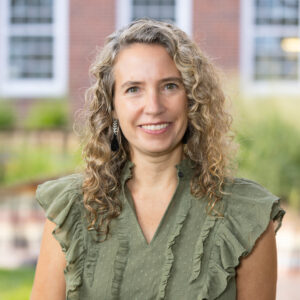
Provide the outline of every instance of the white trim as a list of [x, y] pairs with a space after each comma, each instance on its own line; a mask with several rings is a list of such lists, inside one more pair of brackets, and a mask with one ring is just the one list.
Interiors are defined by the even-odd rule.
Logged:
[[[10, 32], [9, 23], [9, 0], [2, 0], [0, 3], [0, 17], [1, 21], [0, 28], [0, 43], [1, 47], [0, 52], [0, 62], [2, 67], [0, 70], [0, 97], [16, 98], [20, 97], [24, 98], [45, 97], [63, 97], [67, 93], [68, 77], [68, 18], [69, 10], [68, 8], [69, 0], [54, 0], [54, 21], [53, 25], [54, 50], [53, 54], [54, 60], [54, 76], [50, 79], [10, 79], [8, 75], [9, 64], [8, 55], [9, 51], [8, 46], [8, 40]], [[41, 25], [42, 31], [46, 33], [47, 29], [43, 29]]]
[[[240, 69], [241, 79], [240, 81], [242, 94], [246, 97], [272, 95], [300, 95], [300, 79], [297, 81], [280, 80], [276, 81], [254, 81], [252, 77], [254, 73], [254, 37], [256, 36], [268, 34], [268, 36], [288, 35], [295, 34], [300, 38], [300, 24], [296, 32], [294, 25], [293, 29], [291, 26], [285, 26], [288, 28], [284, 28], [281, 26], [271, 26], [274, 27], [269, 29], [263, 28], [254, 28], [256, 27], [253, 22], [254, 18], [254, 0], [241, 0], [240, 13], [241, 16], [240, 21], [240, 28], [241, 26], [240, 35]], [[300, 78], [300, 52], [299, 55], [299, 64], [298, 75]], [[299, 21], [300, 19], [300, 4], [299, 6]]]
[[9, 15], [8, 14], [8, 2], [9, 1], [5, 0], [4, 1], [0, 1], [0, 50], [0, 65], [2, 66], [0, 69], [0, 95], [4, 95], [3, 94], [2, 90], [6, 83], [5, 77], [6, 79], [7, 77], [7, 65], [8, 49], [7, 50], [8, 43], [7, 41], [8, 37], [8, 29], [7, 27]]
[[242, 90], [245, 90], [247, 86], [251, 80], [251, 74], [253, 74], [253, 66], [252, 62], [253, 52], [253, 47], [254, 47], [252, 38], [253, 34], [253, 26], [250, 26], [253, 15], [253, 5], [250, 4], [254, 1], [242, 0], [241, 3], [241, 9], [240, 16], [241, 14], [240, 23], [241, 28], [240, 33], [240, 64], [241, 68], [240, 72], [242, 79], [241, 77]]
[[[193, 0], [175, 0], [175, 19], [176, 25], [184, 31], [190, 36], [192, 35], [193, 25]], [[119, 29], [127, 25], [131, 21], [132, 13], [132, 0], [116, 0], [116, 28]]]
[[116, 0], [116, 28], [119, 29], [125, 26], [129, 23], [131, 19], [132, 13], [131, 4], [132, 6], [132, 0]]
[[177, 26], [187, 33], [187, 34], [191, 37], [193, 33], [193, 0], [176, 0], [175, 3], [176, 3], [175, 18]]

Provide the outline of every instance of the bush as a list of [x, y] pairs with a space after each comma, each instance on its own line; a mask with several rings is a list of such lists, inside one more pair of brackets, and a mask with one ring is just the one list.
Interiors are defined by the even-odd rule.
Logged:
[[25, 128], [32, 129], [50, 129], [63, 128], [67, 127], [68, 123], [68, 111], [66, 101], [57, 101], [53, 100], [52, 102], [48, 101], [41, 100], [33, 105], [25, 121]]
[[76, 172], [82, 163], [81, 158], [81, 148], [75, 148], [72, 152], [64, 153], [58, 149], [56, 150], [49, 146], [32, 146], [28, 144], [24, 144], [22, 147], [10, 148], [10, 158], [6, 160], [5, 164], [4, 173], [0, 179], [0, 186], [8, 186], [32, 180], [37, 180], [41, 178], [45, 178], [57, 176], [71, 172]]
[[12, 107], [7, 102], [3, 102], [1, 99], [0, 104], [0, 130], [3, 129], [10, 129], [15, 127], [16, 119], [15, 113]]
[[261, 102], [255, 101], [251, 103], [239, 103], [239, 110], [234, 127], [236, 132], [237, 140], [240, 144], [240, 150], [238, 154], [239, 172], [239, 176], [246, 177], [257, 181], [268, 188], [271, 192], [289, 201], [290, 204], [296, 208], [300, 208], [300, 189], [299, 185], [300, 179], [300, 125], [296, 126], [286, 120], [285, 117], [272, 101], [265, 101], [261, 100]]

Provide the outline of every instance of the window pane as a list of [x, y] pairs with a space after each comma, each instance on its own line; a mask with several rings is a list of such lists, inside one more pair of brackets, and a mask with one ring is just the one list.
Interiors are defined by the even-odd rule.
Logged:
[[11, 0], [10, 3], [11, 12], [10, 21], [13, 24], [24, 24], [41, 23], [48, 24], [53, 22], [53, 0]]
[[132, 18], [133, 20], [145, 17], [149, 17], [155, 19], [163, 21], [169, 21], [174, 22], [175, 20], [175, 0], [135, 0], [133, 1], [132, 12]]
[[293, 80], [298, 80], [298, 54], [294, 52], [286, 52], [282, 49], [281, 44], [283, 38], [277, 37], [257, 37], [255, 40], [255, 67], [254, 80], [268, 80], [272, 79]]
[[53, 37], [25, 37], [27, 36], [19, 37], [14, 37], [14, 36], [10, 38], [10, 78], [15, 79], [29, 78], [33, 79], [38, 78], [53, 78]]
[[255, 20], [256, 24], [267, 24], [288, 25], [298, 25], [299, 23], [298, 16], [299, 0], [256, 0], [255, 2], [256, 16]]

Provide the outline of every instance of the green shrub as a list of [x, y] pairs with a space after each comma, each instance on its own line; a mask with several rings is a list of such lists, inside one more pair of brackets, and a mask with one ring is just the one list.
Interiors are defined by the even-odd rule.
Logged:
[[299, 188], [300, 176], [300, 124], [298, 127], [295, 123], [288, 122], [285, 117], [272, 101], [265, 101], [261, 100], [250, 103], [239, 103], [239, 109], [234, 126], [235, 128], [237, 140], [240, 145], [240, 149], [238, 154], [239, 172], [239, 176], [246, 177], [257, 181], [268, 188], [271, 192], [289, 201], [290, 204], [296, 208], [300, 208], [300, 192]]
[[49, 146], [32, 146], [28, 144], [24, 144], [22, 147], [10, 148], [10, 158], [7, 159], [5, 163], [4, 173], [0, 181], [0, 186], [9, 186], [15, 184], [32, 180], [37, 180], [45, 177], [45, 178], [57, 176], [71, 172], [75, 172], [80, 169], [82, 163], [81, 158], [81, 151], [79, 147], [72, 152], [64, 153], [56, 149], [56, 150]]
[[29, 112], [27, 117], [25, 121], [25, 128], [32, 129], [48, 129], [63, 128], [67, 127], [68, 123], [68, 111], [66, 101], [57, 101], [53, 100], [52, 102], [43, 100], [40, 101], [33, 105]]
[[5, 102], [4, 103], [1, 99], [0, 104], [0, 130], [3, 129], [10, 129], [15, 127], [16, 119], [15, 113], [13, 109], [9, 103]]

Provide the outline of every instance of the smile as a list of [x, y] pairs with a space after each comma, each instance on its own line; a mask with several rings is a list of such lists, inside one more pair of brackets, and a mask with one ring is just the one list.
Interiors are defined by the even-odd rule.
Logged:
[[149, 124], [145, 125], [141, 125], [141, 127], [147, 130], [154, 131], [160, 130], [165, 128], [169, 126], [169, 123], [163, 123], [161, 124], [156, 124], [158, 125], [151, 124], [151, 125]]

